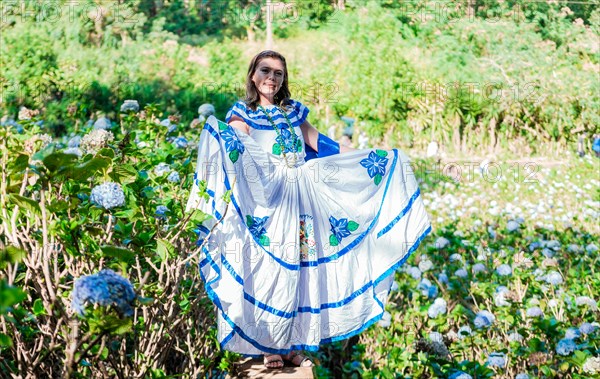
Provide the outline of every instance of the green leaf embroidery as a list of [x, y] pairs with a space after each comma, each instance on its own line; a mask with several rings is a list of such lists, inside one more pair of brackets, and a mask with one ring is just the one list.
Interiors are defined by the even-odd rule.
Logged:
[[248, 227], [251, 227], [254, 223], [253, 218], [249, 215], [247, 215], [246, 218], [246, 223]]
[[273, 145], [272, 152], [275, 155], [281, 155], [281, 146], [277, 143]]
[[330, 234], [329, 242], [331, 246], [335, 246], [339, 245], [339, 241], [336, 236], [332, 234], [331, 236]]
[[296, 146], [296, 150], [297, 152], [301, 152], [302, 150], [302, 142], [301, 140], [297, 140]]
[[229, 125], [225, 123], [224, 123], [221, 121], [218, 122], [219, 128], [219, 130], [222, 131], [227, 130], [229, 127]]
[[376, 174], [374, 178], [374, 182], [377, 186], [378, 185], [380, 184], [382, 180], [382, 176], [380, 174]]
[[353, 221], [349, 221], [347, 226], [348, 230], [352, 232], [358, 229], [359, 225], [357, 222]]
[[229, 155], [230, 158], [233, 163], [236, 163], [239, 158], [239, 152], [238, 150], [234, 150], [230, 152]]
[[383, 158], [385, 158], [388, 154], [388, 152], [384, 150], [381, 150], [377, 149], [376, 152], [377, 155]]
[[270, 240], [268, 236], [264, 235], [262, 235], [259, 241], [260, 245], [265, 246], [269, 246], [270, 244]]

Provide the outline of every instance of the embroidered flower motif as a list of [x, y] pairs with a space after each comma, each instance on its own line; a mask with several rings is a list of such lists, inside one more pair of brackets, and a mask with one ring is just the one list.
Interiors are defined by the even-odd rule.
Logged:
[[336, 219], [332, 216], [330, 216], [329, 220], [331, 227], [331, 233], [329, 240], [331, 246], [338, 246], [342, 239], [350, 235], [352, 231], [358, 230], [359, 224], [354, 221], [350, 221], [346, 218]]
[[292, 152], [301, 152], [302, 148], [301, 142], [297, 135], [294, 134], [287, 128], [280, 129], [280, 134], [276, 138], [276, 142], [273, 146], [273, 154], [277, 155], [281, 155], [281, 148], [283, 145], [285, 153]]
[[244, 153], [245, 149], [244, 145], [241, 142], [233, 129], [228, 125], [219, 121], [220, 134], [224, 141], [226, 150], [229, 154], [230, 159], [234, 164], [239, 159], [239, 155]]
[[367, 169], [370, 178], [374, 178], [375, 185], [379, 185], [385, 172], [388, 161], [386, 157], [388, 153], [383, 150], [377, 150], [370, 152], [368, 158], [361, 160], [360, 164]]
[[301, 259], [306, 261], [311, 257], [316, 257], [316, 242], [314, 238], [314, 229], [312, 221], [312, 217], [309, 215], [301, 215], [300, 226], [300, 243]]
[[252, 216], [247, 214], [246, 219], [246, 223], [248, 227], [251, 234], [258, 240], [259, 244], [263, 246], [267, 246], [270, 244], [270, 240], [266, 234], [266, 230], [264, 226], [266, 223], [269, 217], [267, 216], [261, 218]]

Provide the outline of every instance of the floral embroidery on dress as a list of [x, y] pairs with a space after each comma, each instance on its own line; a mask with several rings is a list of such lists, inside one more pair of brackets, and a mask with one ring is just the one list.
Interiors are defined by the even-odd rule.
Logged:
[[366, 168], [370, 178], [374, 179], [374, 184], [379, 185], [382, 180], [382, 178], [385, 174], [388, 161], [387, 155], [388, 155], [387, 151], [381, 150], [371, 151], [367, 158], [361, 160], [360, 164]]
[[[282, 155], [282, 145], [285, 153], [292, 152], [302, 152], [302, 144], [300, 140], [294, 132], [294, 136], [288, 128], [284, 128], [280, 130], [280, 134], [276, 138], [276, 142], [272, 148], [272, 153], [275, 155]], [[296, 145], [294, 148], [294, 144]]]
[[300, 244], [301, 260], [307, 261], [311, 258], [315, 258], [317, 253], [316, 248], [316, 242], [314, 238], [314, 234], [313, 217], [309, 215], [300, 215]]
[[239, 159], [240, 154], [243, 154], [245, 150], [244, 146], [233, 129], [229, 125], [219, 121], [219, 126], [220, 134], [225, 143], [225, 148], [229, 155], [230, 160], [234, 163]]
[[263, 246], [268, 246], [270, 243], [270, 239], [266, 234], [266, 230], [264, 226], [269, 218], [268, 216], [262, 217], [255, 217], [247, 214], [246, 219], [246, 223], [249, 229], [250, 233], [254, 236], [256, 240], [258, 240], [259, 244]]
[[354, 231], [358, 229], [359, 225], [357, 222], [350, 220], [350, 221], [346, 218], [337, 219], [330, 215], [329, 220], [332, 234], [330, 235], [329, 240], [331, 246], [338, 246], [342, 239], [350, 235]]

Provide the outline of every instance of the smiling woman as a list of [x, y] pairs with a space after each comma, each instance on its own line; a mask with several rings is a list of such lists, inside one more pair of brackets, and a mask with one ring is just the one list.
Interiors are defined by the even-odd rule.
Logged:
[[[224, 122], [209, 118], [201, 134], [194, 186], [186, 209], [199, 209], [214, 216], [201, 227], [206, 241], [200, 266], [207, 293], [219, 309], [218, 336], [223, 349], [250, 355], [265, 355], [265, 367], [281, 368], [285, 359], [296, 365], [311, 366], [312, 362], [297, 350], [316, 351], [321, 344], [348, 338], [361, 332], [382, 318], [395, 271], [405, 261], [431, 229], [408, 158], [400, 150], [356, 149], [345, 148], [321, 134], [307, 121], [309, 109], [298, 101], [290, 98], [287, 65], [284, 57], [274, 51], [264, 51], [252, 59], [248, 70], [246, 98], [234, 104]], [[206, 188], [207, 197], [203, 197], [200, 188]]]

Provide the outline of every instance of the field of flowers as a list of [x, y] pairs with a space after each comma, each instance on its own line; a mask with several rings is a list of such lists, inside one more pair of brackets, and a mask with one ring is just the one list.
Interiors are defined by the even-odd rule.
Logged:
[[[237, 355], [219, 351], [216, 337], [214, 308], [204, 294], [197, 268], [199, 254], [195, 229], [208, 217], [200, 212], [183, 213], [193, 178], [197, 141], [203, 120], [215, 112], [211, 104], [202, 105], [192, 123], [183, 123], [176, 115], [166, 116], [151, 103], [141, 109], [136, 100], [122, 103], [117, 121], [102, 117], [82, 123], [74, 109], [67, 134], [59, 136], [47, 128], [39, 112], [22, 108], [18, 120], [3, 119], [0, 134], [2, 181], [0, 188], [0, 372], [27, 377], [171, 377], [185, 372], [185, 377], [216, 377], [232, 371]], [[325, 346], [312, 356], [318, 363], [316, 377], [379, 378], [591, 378], [600, 375], [599, 272], [600, 158], [565, 155], [558, 163], [522, 158], [512, 161], [458, 161], [450, 164], [415, 158], [414, 165], [434, 227], [433, 232], [397, 274], [384, 319], [364, 333], [349, 340]]]

